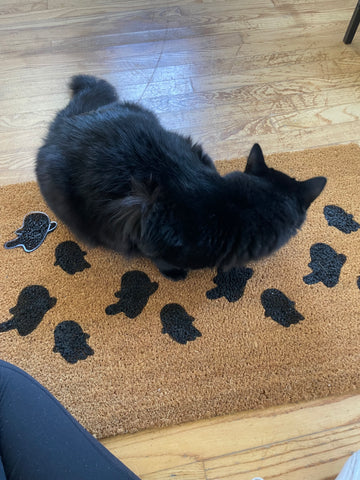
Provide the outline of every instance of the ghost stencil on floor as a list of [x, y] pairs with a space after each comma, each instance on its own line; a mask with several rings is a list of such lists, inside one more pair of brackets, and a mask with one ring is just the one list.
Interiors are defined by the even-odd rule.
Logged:
[[211, 290], [207, 291], [206, 295], [208, 299], [212, 300], [224, 297], [230, 302], [236, 302], [243, 296], [247, 282], [253, 276], [253, 271], [251, 268], [239, 267], [235, 267], [226, 272], [219, 269], [217, 274], [212, 281], [218, 286]]
[[63, 358], [69, 363], [74, 364], [81, 360], [85, 360], [89, 356], [93, 355], [94, 351], [87, 343], [87, 339], [89, 339], [90, 335], [84, 332], [79, 324], [73, 321], [64, 321], [56, 326], [54, 333], [55, 345], [53, 349], [54, 353], [60, 353]]
[[8, 311], [14, 316], [9, 320], [0, 324], [0, 332], [4, 332], [10, 330], [17, 329], [20, 336], [26, 336], [33, 332], [41, 322], [48, 311], [55, 306], [57, 300], [53, 297], [50, 297], [49, 292], [46, 288], [40, 285], [31, 285], [24, 288], [20, 293], [17, 301], [17, 305]]
[[167, 334], [175, 341], [180, 344], [185, 344], [189, 341], [193, 341], [202, 336], [201, 332], [193, 326], [194, 317], [190, 316], [181, 305], [173, 303], [164, 306], [160, 313], [161, 321], [163, 326], [162, 331], [163, 334]]
[[333, 248], [326, 244], [322, 243], [313, 244], [310, 250], [311, 261], [308, 265], [313, 271], [313, 272], [303, 277], [304, 282], [309, 285], [315, 284], [321, 281], [326, 287], [331, 288], [338, 284], [341, 271], [341, 269], [346, 260], [346, 256], [342, 254], [338, 254]]
[[88, 253], [81, 250], [80, 246], [76, 243], [72, 241], [66, 241], [59, 244], [56, 248], [55, 252], [56, 262], [53, 264], [56, 266], [60, 266], [67, 274], [73, 275], [78, 272], [81, 272], [87, 268], [89, 268], [92, 266], [85, 260], [84, 256]]
[[270, 317], [275, 321], [281, 325], [285, 327], [289, 327], [292, 325], [299, 323], [299, 321], [304, 320], [304, 318], [295, 308], [295, 302], [290, 300], [286, 295], [279, 290], [275, 289], [267, 289], [262, 293], [261, 298], [261, 302], [265, 311], [265, 316]]
[[348, 213], [340, 207], [335, 205], [328, 205], [324, 207], [324, 214], [329, 226], [333, 226], [342, 232], [346, 234], [351, 234], [349, 233], [356, 232], [360, 227], [360, 225], [353, 219], [353, 215]]
[[57, 227], [57, 223], [55, 221], [51, 221], [47, 214], [42, 212], [31, 212], [24, 218], [22, 227], [15, 231], [17, 238], [7, 242], [4, 245], [6, 249], [12, 249], [18, 247], [22, 247], [25, 251], [29, 253], [37, 249], [44, 241], [47, 235]]
[[132, 319], [140, 315], [147, 304], [150, 296], [158, 289], [158, 282], [151, 282], [150, 278], [143, 272], [134, 270], [127, 272], [122, 276], [121, 285], [121, 289], [114, 294], [120, 300], [116, 303], [108, 306], [105, 311], [107, 315], [115, 315], [122, 312], [128, 317]]

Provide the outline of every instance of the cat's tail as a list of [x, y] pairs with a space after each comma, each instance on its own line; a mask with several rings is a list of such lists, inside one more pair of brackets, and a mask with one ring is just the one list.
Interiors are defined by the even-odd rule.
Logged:
[[76, 75], [71, 78], [69, 85], [70, 90], [71, 89], [74, 95], [86, 89], [91, 89], [95, 88], [99, 80], [95, 77], [90, 75]]
[[72, 77], [69, 86], [72, 91], [73, 95], [72, 99], [62, 113], [67, 116], [77, 115], [95, 110], [100, 107], [114, 102], [118, 100], [118, 97], [115, 88], [109, 83], [103, 79], [99, 79], [93, 76], [85, 75], [77, 75]]

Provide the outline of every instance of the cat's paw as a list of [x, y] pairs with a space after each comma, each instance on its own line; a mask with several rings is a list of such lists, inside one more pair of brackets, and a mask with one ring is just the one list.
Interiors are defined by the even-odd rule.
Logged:
[[160, 269], [160, 273], [170, 280], [175, 281], [185, 280], [187, 276], [187, 270], [174, 268], [170, 268], [172, 269]]

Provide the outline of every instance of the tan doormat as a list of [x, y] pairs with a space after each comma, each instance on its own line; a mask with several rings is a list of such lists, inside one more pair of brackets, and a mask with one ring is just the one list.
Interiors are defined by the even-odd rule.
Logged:
[[[99, 249], [89, 249], [74, 238], [63, 224], [55, 225], [56, 218], [43, 202], [35, 183], [11, 185], [0, 189], [1, 281], [0, 356], [30, 373], [51, 391], [84, 426], [98, 437], [162, 426], [250, 409], [351, 392], [360, 388], [360, 177], [360, 149], [357, 144], [267, 156], [267, 163], [301, 180], [321, 174], [329, 179], [325, 190], [310, 208], [308, 218], [301, 231], [290, 243], [270, 258], [224, 274], [213, 270], [192, 271], [185, 281], [175, 283], [162, 277], [148, 260], [126, 261], [119, 255]], [[216, 162], [221, 173], [244, 168], [245, 160]], [[21, 242], [26, 247], [4, 248], [5, 242], [9, 247]]]

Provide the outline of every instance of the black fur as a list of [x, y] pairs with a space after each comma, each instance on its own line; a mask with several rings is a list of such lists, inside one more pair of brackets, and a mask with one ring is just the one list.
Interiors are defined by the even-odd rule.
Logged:
[[187, 270], [208, 267], [230, 268], [270, 254], [283, 245], [295, 234], [305, 220], [306, 210], [324, 188], [327, 179], [320, 176], [301, 183], [266, 166], [261, 149], [256, 143], [252, 149], [244, 172], [234, 172], [223, 177], [219, 175], [210, 157], [190, 139], [164, 129], [154, 114], [138, 105], [119, 101], [114, 88], [106, 81], [79, 74], [71, 80], [72, 98], [68, 105], [58, 113], [51, 125], [45, 142], [38, 152], [36, 171], [41, 191], [49, 206], [72, 230], [80, 239], [94, 246], [100, 245], [127, 255], [143, 255], [153, 260], [164, 275], [176, 280], [186, 277]]

